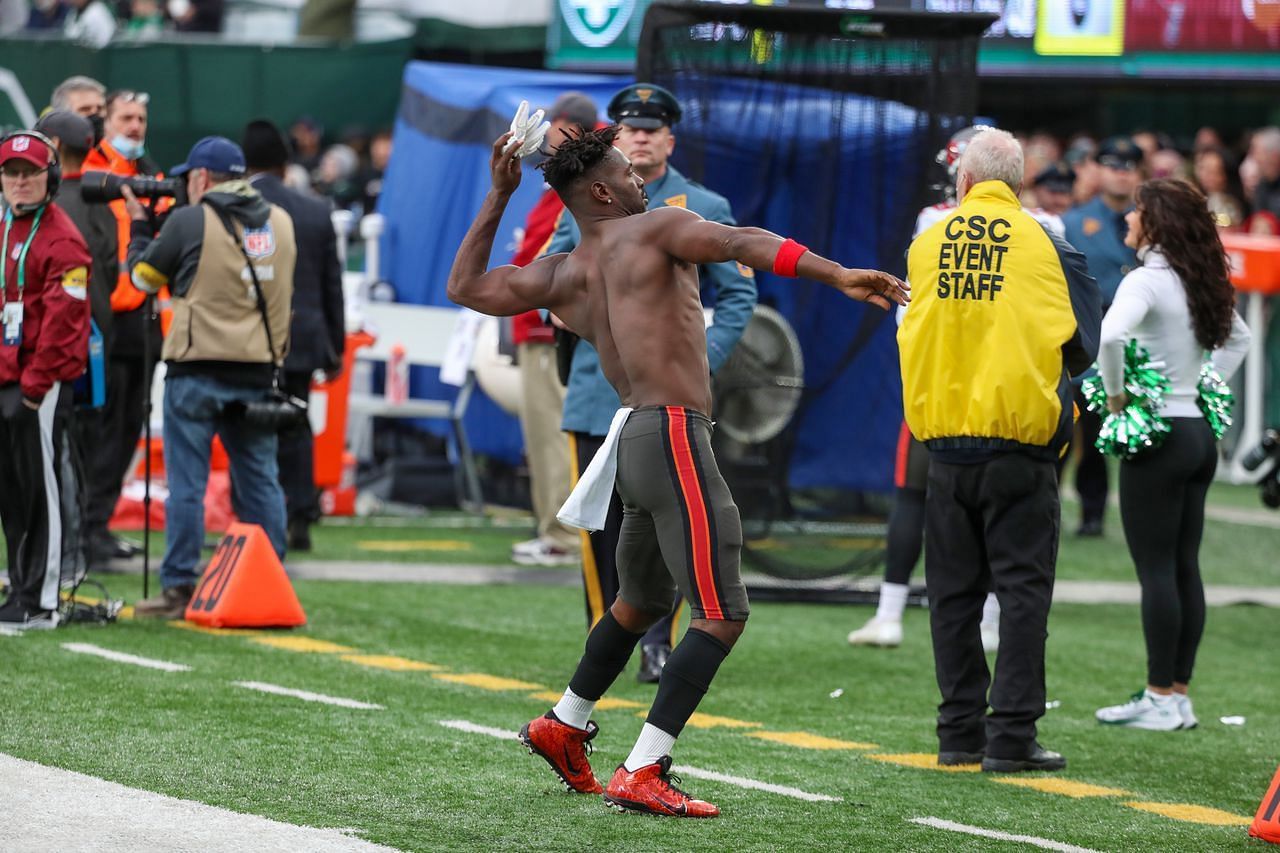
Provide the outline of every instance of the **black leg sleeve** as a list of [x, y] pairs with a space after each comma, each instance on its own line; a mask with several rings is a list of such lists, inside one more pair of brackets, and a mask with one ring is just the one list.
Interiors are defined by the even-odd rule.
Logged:
[[731, 648], [707, 632], [691, 628], [672, 653], [663, 669], [655, 700], [647, 718], [648, 723], [675, 737], [679, 735], [707, 691], [721, 664], [729, 653]]
[[625, 667], [642, 635], [626, 631], [617, 621], [611, 611], [607, 610], [588, 635], [585, 651], [569, 684], [570, 689], [578, 696], [591, 701], [597, 700], [605, 693]]
[[924, 539], [926, 490], [904, 487], [897, 490], [888, 525], [885, 582], [905, 585], [909, 583], [914, 569], [921, 555]]

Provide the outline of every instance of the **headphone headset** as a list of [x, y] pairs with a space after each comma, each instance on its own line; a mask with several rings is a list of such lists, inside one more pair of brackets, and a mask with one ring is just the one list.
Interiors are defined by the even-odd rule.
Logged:
[[36, 205], [21, 205], [27, 212], [51, 201], [57, 193], [62, 178], [60, 158], [57, 148], [51, 139], [38, 131], [30, 130], [20, 130], [12, 133], [0, 139], [0, 146], [15, 138], [23, 136], [32, 138], [44, 145], [48, 150], [51, 158], [47, 166], [47, 189], [45, 198]]

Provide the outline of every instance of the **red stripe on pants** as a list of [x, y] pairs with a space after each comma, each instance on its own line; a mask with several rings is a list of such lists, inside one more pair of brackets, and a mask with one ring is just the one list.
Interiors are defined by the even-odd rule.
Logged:
[[896, 451], [895, 464], [895, 487], [900, 488], [906, 487], [907, 471], [910, 447], [912, 437], [907, 423], [903, 421], [900, 428], [900, 432]]
[[705, 618], [713, 620], [723, 620], [724, 616], [715, 588], [710, 529], [696, 462], [686, 429], [686, 412], [680, 407], [667, 407], [670, 440], [677, 473], [690, 525], [691, 549], [696, 587]]

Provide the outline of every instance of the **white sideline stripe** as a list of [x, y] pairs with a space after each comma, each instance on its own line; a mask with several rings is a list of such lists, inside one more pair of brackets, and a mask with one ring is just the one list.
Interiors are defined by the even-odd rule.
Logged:
[[1028, 844], [1044, 849], [1058, 851], [1062, 853], [1099, 853], [1094, 850], [1034, 836], [1014, 834], [967, 825], [935, 817], [918, 817], [909, 819], [912, 823], [955, 832], [1005, 841]]
[[683, 765], [673, 766], [672, 770], [679, 775], [719, 782], [749, 789], [759, 790], [811, 802], [841, 802], [840, 797], [810, 793], [799, 789], [716, 772]]
[[456, 730], [478, 734], [482, 734], [501, 739], [514, 739], [518, 737], [518, 732], [510, 731], [476, 724], [463, 720], [441, 720], [440, 725]]
[[113, 661], [169, 672], [182, 672], [191, 671], [191, 666], [110, 650], [96, 645], [85, 643], [70, 642], [61, 644], [64, 649], [74, 653], [92, 655]]
[[282, 686], [259, 682], [249, 681], [234, 681], [233, 685], [248, 689], [271, 694], [291, 697], [307, 701], [316, 702], [348, 708], [370, 710], [385, 710], [384, 706], [376, 704], [367, 703], [341, 697], [337, 697], [306, 691], [287, 688]]
[[[345, 835], [343, 830], [299, 826], [125, 786], [74, 772], [45, 766], [0, 754], [0, 779], [4, 779], [6, 830], [20, 831], [21, 841], [16, 849], [35, 851], [88, 850], [197, 850], [203, 853], [242, 853], [247, 850], [294, 850], [312, 853], [397, 853], [394, 849]], [[5, 840], [14, 844], [18, 835], [6, 833]]]
[[[812, 802], [839, 802], [841, 798], [806, 792], [798, 789], [688, 766], [672, 767], [674, 772], [694, 778], [720, 782], [747, 789], [758, 790]], [[513, 739], [518, 736], [516, 732], [476, 724], [463, 720], [441, 720], [440, 725], [456, 730], [489, 736], [501, 739]]]

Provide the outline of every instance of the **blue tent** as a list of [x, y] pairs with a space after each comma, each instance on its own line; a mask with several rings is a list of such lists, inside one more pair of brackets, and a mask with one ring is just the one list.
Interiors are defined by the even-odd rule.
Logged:
[[[766, 100], [748, 92], [746, 83], [724, 79], [694, 83], [716, 86], [715, 111], [688, 111], [677, 129], [676, 166], [729, 198], [738, 221], [792, 236], [848, 266], [901, 270], [913, 203], [920, 181], [919, 114], [905, 106], [848, 95], [834, 100], [831, 92], [782, 85]], [[549, 105], [560, 92], [575, 88], [593, 96], [602, 107], [629, 78], [415, 63], [407, 67], [392, 159], [379, 209], [387, 216], [384, 275], [395, 285], [402, 302], [446, 305], [445, 284], [454, 253], [489, 187], [488, 162], [492, 141], [505, 130], [521, 99]], [[891, 488], [893, 451], [902, 413], [893, 319], [881, 310], [857, 304], [821, 285], [779, 279], [767, 273], [759, 275], [761, 300], [778, 308], [795, 327], [805, 354], [807, 394], [800, 410], [790, 473], [791, 485], [882, 491]], [[522, 451], [518, 423], [479, 394], [466, 421], [476, 451], [515, 462]], [[506, 263], [515, 249], [514, 235], [543, 188], [539, 173], [529, 171], [502, 220], [491, 263]], [[836, 179], [815, 187], [812, 175], [831, 174], [831, 158], [837, 158]], [[848, 125], [830, 141], [832, 120]], [[434, 383], [434, 378], [421, 376], [414, 383]]]

